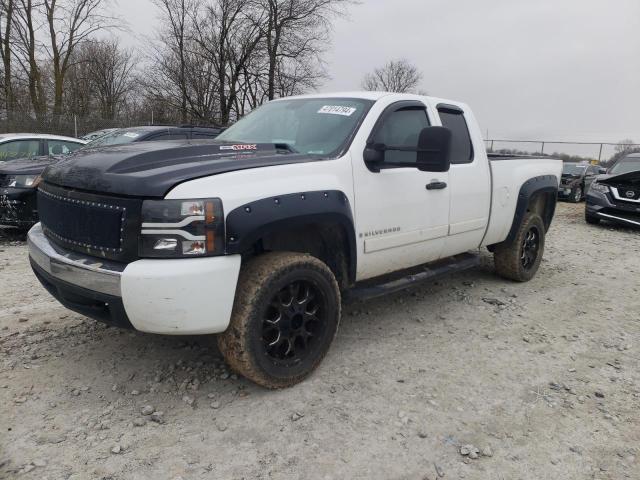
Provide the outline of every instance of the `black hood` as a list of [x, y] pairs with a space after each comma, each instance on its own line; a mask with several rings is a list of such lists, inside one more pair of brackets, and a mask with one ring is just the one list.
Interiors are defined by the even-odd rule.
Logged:
[[619, 185], [640, 186], [640, 171], [635, 171], [617, 175], [611, 174], [601, 175], [597, 177], [597, 182], [600, 183], [612, 185]]
[[321, 157], [291, 153], [286, 150], [278, 150], [274, 144], [233, 144], [218, 142], [197, 140], [199, 141], [176, 141], [142, 142], [94, 149], [88, 148], [79, 150], [47, 168], [43, 174], [43, 178], [46, 182], [65, 187], [95, 192], [142, 197], [162, 197], [174, 186], [189, 180], [232, 171], [270, 166], [316, 161]]
[[2, 162], [0, 162], [0, 174], [9, 175], [36, 175], [41, 173], [48, 166], [59, 161], [65, 157], [59, 156], [37, 156], [28, 158], [18, 159]]

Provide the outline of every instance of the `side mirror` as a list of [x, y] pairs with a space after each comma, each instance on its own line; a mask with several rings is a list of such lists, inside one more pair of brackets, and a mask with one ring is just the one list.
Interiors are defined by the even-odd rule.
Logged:
[[367, 146], [364, 152], [364, 160], [368, 167], [374, 171], [379, 171], [378, 165], [384, 162], [386, 146], [383, 144], [375, 143], [377, 144], [371, 144]]
[[598, 170], [598, 173], [601, 174], [605, 174], [607, 173], [607, 169], [605, 168], [600, 167]]
[[425, 128], [420, 132], [418, 144], [418, 148], [417, 165], [419, 170], [430, 172], [447, 172], [450, 168], [450, 161], [452, 137], [452, 133], [448, 128], [435, 126]]

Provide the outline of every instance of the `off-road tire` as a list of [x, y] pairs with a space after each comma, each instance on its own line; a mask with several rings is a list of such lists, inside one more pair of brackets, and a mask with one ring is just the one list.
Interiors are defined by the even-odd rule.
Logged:
[[[500, 244], [495, 247], [494, 254], [494, 261], [496, 273], [505, 278], [519, 282], [526, 282], [532, 279], [535, 275], [540, 265], [544, 253], [545, 237], [545, 227], [542, 218], [537, 214], [528, 212], [525, 216], [512, 242]], [[537, 253], [534, 261], [527, 267], [523, 264], [523, 256], [525, 252], [524, 245], [528, 235], [533, 231], [537, 232], [538, 237], [537, 241], [538, 245]]]
[[585, 220], [587, 224], [596, 225], [600, 224], [601, 220], [600, 218], [590, 215], [589, 214], [585, 212]]
[[[218, 347], [233, 370], [263, 387], [274, 389], [286, 388], [300, 382], [310, 375], [321, 362], [328, 351], [337, 332], [341, 314], [341, 298], [338, 284], [332, 271], [321, 261], [309, 255], [289, 252], [273, 252], [262, 255], [250, 260], [241, 268], [230, 325], [226, 332], [218, 336]], [[285, 289], [297, 282], [303, 282], [316, 290], [317, 297], [322, 297], [318, 302], [322, 313], [323, 333], [312, 339], [313, 343], [304, 360], [292, 365], [283, 365], [286, 360], [272, 358], [267, 351], [268, 347], [263, 335], [267, 313]], [[284, 314], [280, 310], [280, 318]]]

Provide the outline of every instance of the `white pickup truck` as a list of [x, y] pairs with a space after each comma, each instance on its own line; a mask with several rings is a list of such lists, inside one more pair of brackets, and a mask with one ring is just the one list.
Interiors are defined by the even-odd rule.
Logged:
[[542, 259], [546, 234], [553, 218], [562, 162], [547, 158], [488, 157], [476, 120], [466, 104], [424, 96], [360, 92], [287, 98], [267, 103], [228, 129], [214, 141], [153, 142], [81, 151], [45, 170], [37, 198], [41, 221], [28, 234], [30, 260], [35, 274], [52, 295], [70, 309], [111, 324], [159, 334], [219, 334], [218, 345], [231, 367], [256, 383], [271, 388], [289, 387], [307, 377], [325, 356], [338, 329], [343, 295], [364, 299], [402, 288], [433, 276], [477, 265], [480, 247], [494, 252], [496, 273], [511, 280], [526, 281], [534, 276]]

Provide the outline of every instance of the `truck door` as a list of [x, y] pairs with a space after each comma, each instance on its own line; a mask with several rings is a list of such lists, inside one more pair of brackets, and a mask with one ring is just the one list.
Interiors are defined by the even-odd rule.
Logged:
[[[356, 221], [356, 232], [359, 252], [358, 265], [358, 281], [439, 259], [448, 232], [449, 216], [449, 204], [448, 173], [435, 173], [419, 171], [416, 166], [417, 152], [388, 149], [384, 153], [384, 160], [373, 167], [365, 162], [363, 151], [355, 151], [353, 160]], [[390, 105], [380, 116], [367, 141], [367, 145], [382, 144], [388, 148], [397, 147], [416, 147], [421, 130], [430, 125], [426, 106], [420, 101], [402, 101]]]
[[478, 248], [482, 240], [489, 220], [491, 183], [488, 160], [482, 138], [472, 114], [457, 106], [440, 104], [437, 107], [442, 125], [452, 131], [451, 167], [449, 173], [450, 198], [449, 235], [442, 256], [448, 256]]

